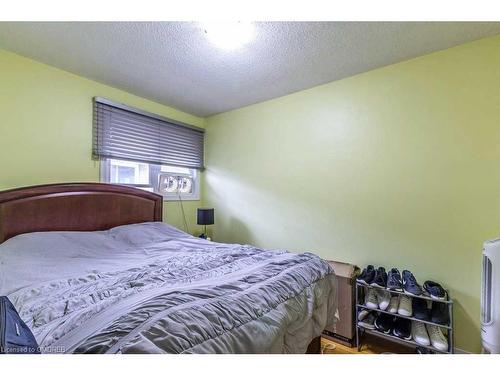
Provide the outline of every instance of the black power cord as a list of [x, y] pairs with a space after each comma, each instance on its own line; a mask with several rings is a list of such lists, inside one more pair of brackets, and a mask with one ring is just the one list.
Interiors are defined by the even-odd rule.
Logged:
[[[180, 190], [179, 188], [177, 189], [178, 197], [179, 201], [184, 223], [186, 233], [189, 233], [189, 230], [187, 222], [182, 200]], [[180, 186], [182, 179], [181, 177], [178, 177], [178, 186]]]

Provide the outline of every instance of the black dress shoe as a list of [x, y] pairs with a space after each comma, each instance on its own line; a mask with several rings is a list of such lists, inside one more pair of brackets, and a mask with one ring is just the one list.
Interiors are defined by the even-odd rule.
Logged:
[[393, 335], [397, 337], [401, 338], [405, 340], [411, 340], [412, 337], [411, 332], [411, 321], [408, 319], [400, 318], [396, 318], [394, 322]]
[[394, 317], [388, 314], [380, 313], [378, 317], [376, 319], [374, 323], [376, 329], [381, 332], [388, 334], [390, 333], [394, 326]]
[[387, 282], [387, 274], [384, 267], [379, 267], [376, 271], [375, 276], [370, 285], [373, 286], [382, 288], [386, 288]]
[[426, 300], [418, 298], [413, 298], [412, 300], [412, 304], [413, 316], [418, 319], [425, 320], [430, 320], [430, 310], [428, 309], [428, 305]]
[[438, 324], [447, 325], [449, 321], [448, 307], [446, 303], [434, 302], [432, 303], [431, 320], [431, 321]]
[[376, 272], [374, 266], [372, 265], [368, 265], [357, 278], [357, 281], [361, 283], [366, 285], [370, 285], [370, 284], [375, 277]]

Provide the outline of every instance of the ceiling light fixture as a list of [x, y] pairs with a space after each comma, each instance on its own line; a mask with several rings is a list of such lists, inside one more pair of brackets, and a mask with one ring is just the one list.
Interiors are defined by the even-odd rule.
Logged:
[[231, 22], [217, 22], [203, 22], [202, 25], [204, 31], [208, 39], [217, 46], [224, 49], [235, 49], [243, 46], [251, 41], [255, 36], [254, 25], [250, 22], [237, 21]]

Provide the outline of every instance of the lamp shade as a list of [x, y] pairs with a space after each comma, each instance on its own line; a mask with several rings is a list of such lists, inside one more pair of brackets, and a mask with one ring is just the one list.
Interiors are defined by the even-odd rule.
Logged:
[[197, 224], [200, 225], [210, 225], [214, 224], [214, 208], [198, 208], [197, 211]]

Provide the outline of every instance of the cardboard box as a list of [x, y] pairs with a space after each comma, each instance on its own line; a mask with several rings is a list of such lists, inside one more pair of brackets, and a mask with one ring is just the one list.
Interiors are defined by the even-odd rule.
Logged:
[[323, 333], [324, 336], [332, 340], [351, 347], [355, 345], [355, 336], [356, 332], [355, 323], [355, 281], [360, 269], [355, 265], [333, 261], [329, 261], [336, 275], [337, 281], [338, 318], [335, 326], [327, 327]]

